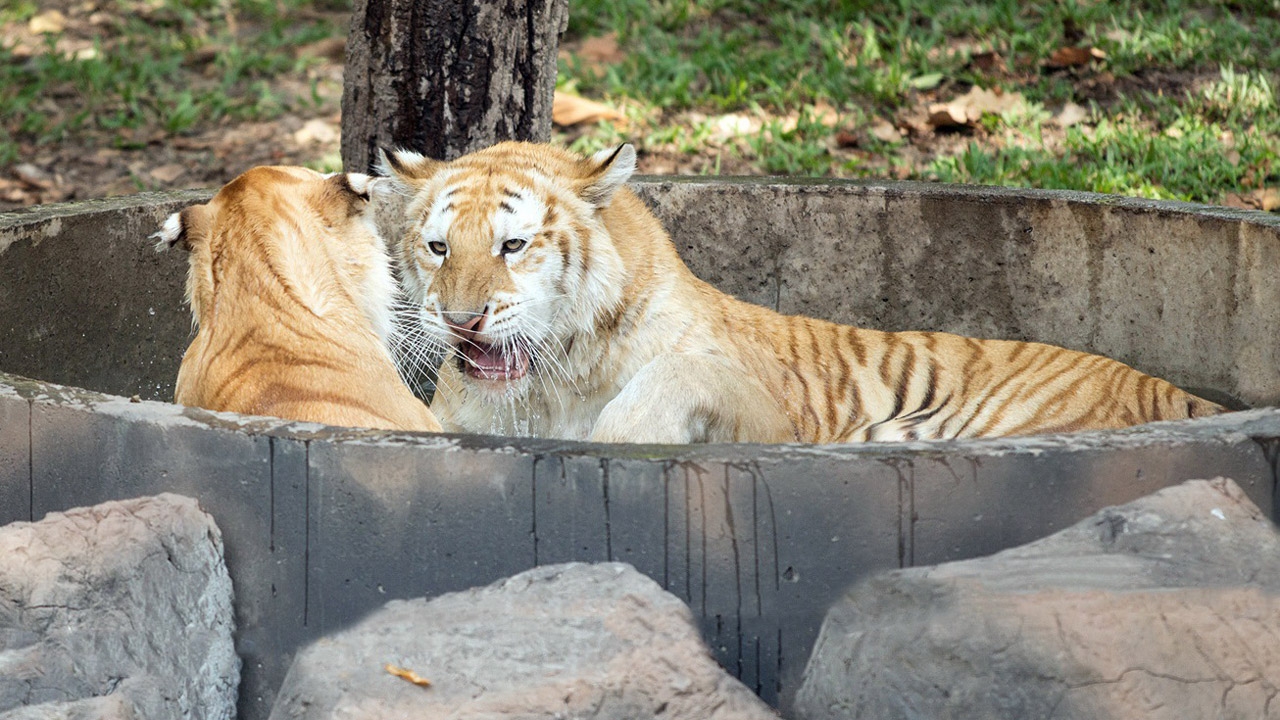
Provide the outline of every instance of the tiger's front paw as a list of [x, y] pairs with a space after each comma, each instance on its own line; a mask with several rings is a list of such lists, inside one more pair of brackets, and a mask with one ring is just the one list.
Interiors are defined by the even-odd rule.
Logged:
[[610, 443], [662, 444], [687, 444], [704, 441], [692, 429], [677, 421], [652, 419], [612, 417], [607, 412], [602, 414], [592, 431], [589, 440], [593, 442]]

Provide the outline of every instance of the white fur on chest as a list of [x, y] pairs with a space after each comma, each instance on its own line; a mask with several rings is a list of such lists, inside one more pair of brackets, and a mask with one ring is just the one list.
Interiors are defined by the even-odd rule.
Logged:
[[653, 323], [639, 328], [625, 338], [580, 337], [567, 354], [554, 359], [561, 367], [571, 369], [570, 373], [551, 372], [545, 365], [523, 381], [519, 388], [491, 389], [464, 375], [449, 360], [441, 367], [439, 392], [431, 407], [446, 425], [458, 431], [519, 436], [531, 436], [584, 441], [589, 438], [603, 409], [655, 355], [673, 350], [681, 334], [671, 332], [672, 323]]
[[[583, 441], [588, 438], [601, 411], [615, 393], [579, 394], [575, 389], [555, 383], [540, 391], [523, 395], [466, 388], [454, 393], [443, 392], [431, 406], [448, 429], [457, 431], [523, 437], [542, 437]], [[442, 370], [441, 379], [444, 384], [460, 380], [460, 374], [454, 369]]]

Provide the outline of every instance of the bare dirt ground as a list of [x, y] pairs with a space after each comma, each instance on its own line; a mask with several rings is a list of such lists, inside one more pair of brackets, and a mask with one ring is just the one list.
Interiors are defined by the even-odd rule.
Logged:
[[[29, 205], [121, 195], [153, 190], [218, 187], [251, 166], [266, 164], [338, 164], [343, 39], [333, 38], [294, 49], [295, 58], [308, 60], [304, 71], [267, 78], [270, 95], [289, 110], [269, 120], [238, 120], [228, 116], [213, 122], [198, 120], [187, 132], [171, 133], [155, 124], [121, 131], [107, 131], [82, 127], [54, 143], [40, 144], [19, 136], [18, 160], [0, 168], [0, 211]], [[64, 24], [56, 35], [56, 51], [66, 54], [112, 51], [111, 16], [105, 16], [92, 1], [58, 0], [41, 4], [41, 13], [60, 12]], [[15, 59], [28, 61], [44, 50], [48, 33], [32, 33], [33, 21], [0, 25], [0, 38], [11, 46]], [[53, 124], [62, 113], [76, 112], [80, 104], [73, 87], [52, 87], [38, 100], [40, 108]], [[215, 50], [190, 54], [182, 69], [197, 82], [216, 82]], [[335, 22], [346, 23], [346, 14], [331, 13]], [[150, 6], [138, 3], [141, 12]]]

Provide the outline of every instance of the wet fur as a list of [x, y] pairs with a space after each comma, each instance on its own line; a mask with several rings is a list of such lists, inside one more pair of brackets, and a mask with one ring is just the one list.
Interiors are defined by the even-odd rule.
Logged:
[[180, 246], [191, 253], [186, 293], [198, 331], [182, 360], [174, 401], [184, 405], [334, 425], [403, 430], [441, 430], [433, 414], [401, 382], [386, 347], [394, 287], [384, 242], [366, 215], [370, 178], [359, 175], [322, 175], [302, 167], [259, 167], [246, 172], [221, 189], [208, 204], [192, 206], [168, 218], [159, 234], [158, 248]]
[[[620, 442], [682, 443], [707, 441], [826, 442], [986, 437], [1107, 428], [1215, 414], [1223, 408], [1110, 359], [1037, 343], [972, 339], [944, 333], [874, 331], [803, 317], [790, 317], [734, 299], [695, 277], [682, 262], [664, 229], [624, 183], [634, 168], [634, 153], [628, 145], [583, 159], [545, 145], [504, 143], [445, 164], [402, 151], [385, 158], [383, 172], [393, 178], [386, 201], [395, 214], [393, 248], [412, 305], [401, 318], [417, 344], [398, 358], [412, 372], [428, 358], [445, 352], [433, 408], [447, 429]], [[442, 313], [487, 314], [482, 341], [529, 349], [533, 366], [527, 376], [501, 384], [469, 376]], [[525, 252], [504, 256], [501, 243], [514, 233], [529, 240]], [[448, 244], [446, 257], [430, 251], [431, 242]]]

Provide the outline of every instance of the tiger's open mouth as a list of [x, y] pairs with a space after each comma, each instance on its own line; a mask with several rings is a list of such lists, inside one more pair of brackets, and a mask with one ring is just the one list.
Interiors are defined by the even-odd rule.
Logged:
[[458, 349], [460, 354], [458, 360], [461, 370], [470, 377], [492, 381], [509, 381], [521, 378], [527, 374], [530, 364], [530, 357], [527, 351], [519, 346], [505, 347], [498, 345], [489, 345], [474, 339], [461, 343]]

